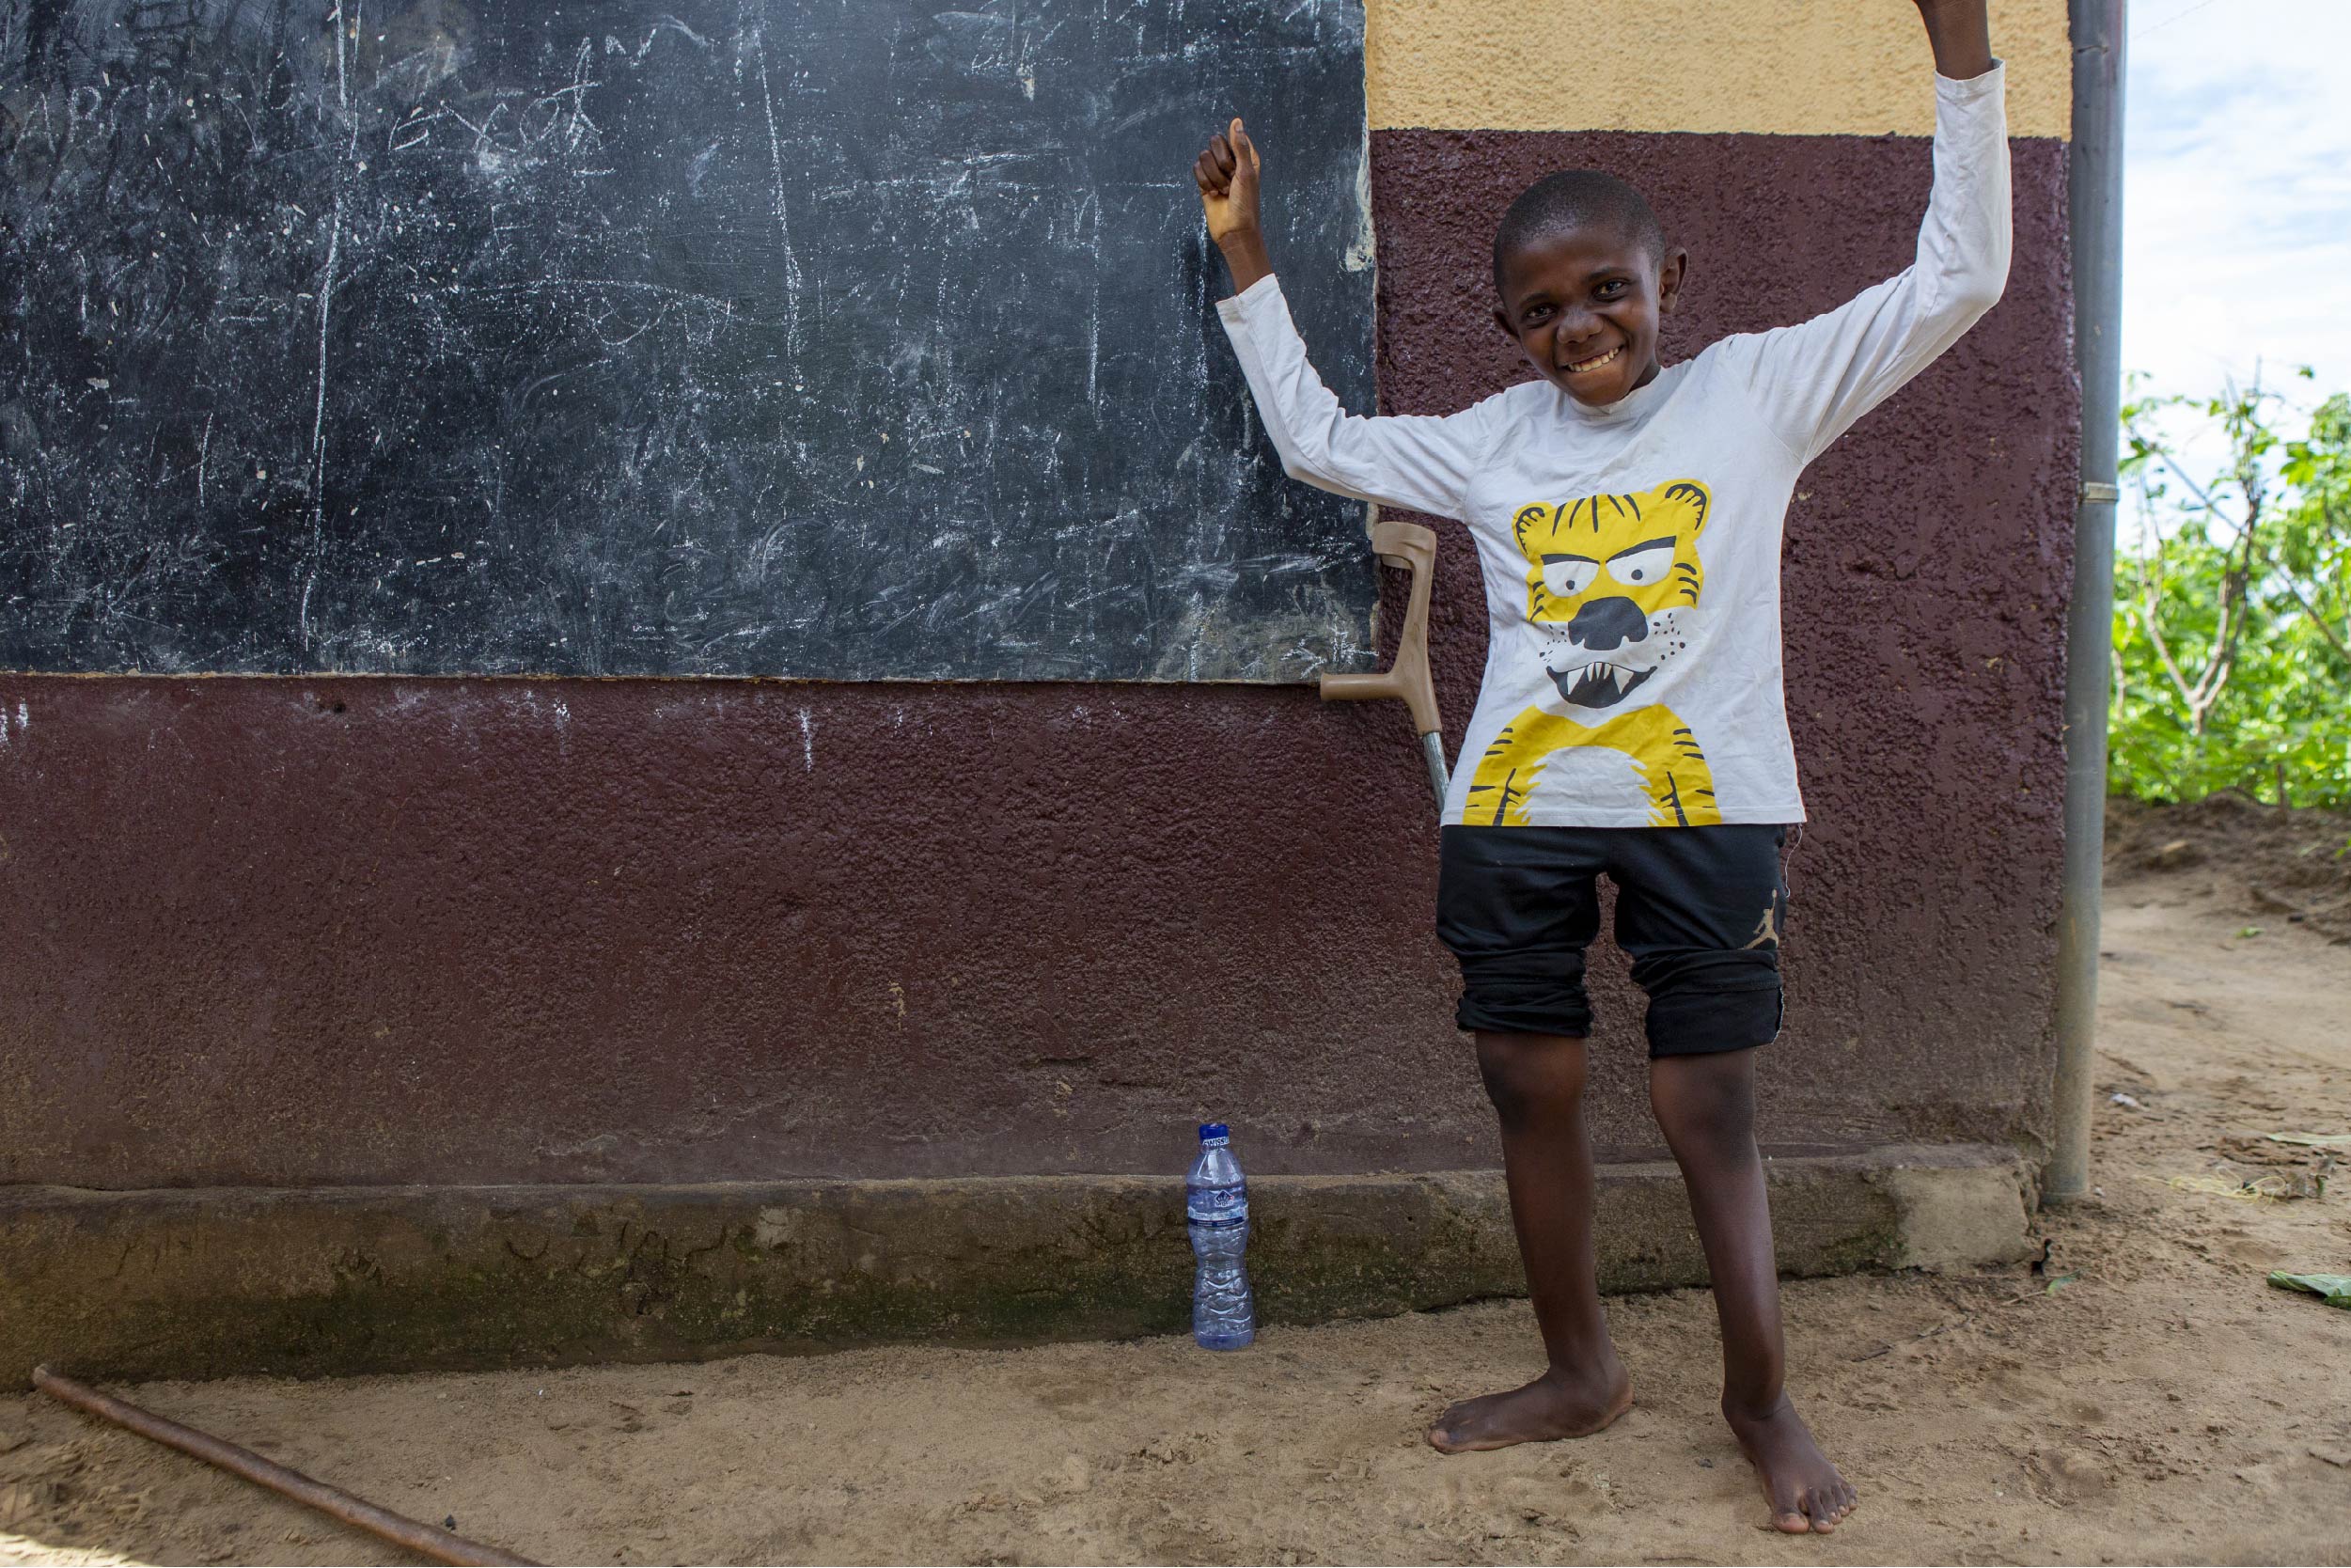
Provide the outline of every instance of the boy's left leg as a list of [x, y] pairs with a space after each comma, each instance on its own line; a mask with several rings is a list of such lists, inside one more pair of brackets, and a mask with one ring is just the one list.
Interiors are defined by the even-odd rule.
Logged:
[[1622, 838], [1608, 870], [1619, 886], [1617, 934], [1649, 999], [1652, 1106], [1684, 1176], [1716, 1296], [1726, 1369], [1721, 1408], [1768, 1496], [1775, 1527], [1787, 1532], [1831, 1531], [1855, 1504], [1855, 1491], [1819, 1449], [1785, 1393], [1783, 1336], [1765, 1177], [1754, 1130], [1754, 1083], [1759, 1048], [1778, 1036], [1781, 1012], [1779, 941], [1788, 905], [1779, 855], [1785, 834], [1767, 824], [1725, 824], [1637, 831]]
[[1764, 1172], [1753, 1132], [1754, 1048], [1728, 1052], [1658, 1057], [1651, 1066], [1651, 1103], [1684, 1177], [1709, 1269], [1722, 1338], [1724, 1368], [1722, 1412], [1763, 1485], [1777, 1529], [1793, 1533], [1831, 1530], [1853, 1508], [1857, 1495], [1818, 1446], [1784, 1390], [1784, 1343]]

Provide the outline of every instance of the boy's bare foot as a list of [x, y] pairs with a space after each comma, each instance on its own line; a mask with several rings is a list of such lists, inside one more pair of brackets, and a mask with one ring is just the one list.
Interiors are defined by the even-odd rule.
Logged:
[[1774, 1406], [1761, 1416], [1745, 1415], [1725, 1404], [1724, 1415], [1759, 1478], [1772, 1509], [1774, 1528], [1788, 1533], [1829, 1532], [1853, 1510], [1858, 1495], [1823, 1452], [1783, 1392]]
[[1629, 1374], [1611, 1349], [1602, 1365], [1588, 1372], [1563, 1373], [1555, 1369], [1518, 1389], [1462, 1401], [1447, 1408], [1426, 1435], [1431, 1446], [1449, 1453], [1497, 1449], [1526, 1442], [1575, 1438], [1596, 1433], [1615, 1421], [1632, 1403]]

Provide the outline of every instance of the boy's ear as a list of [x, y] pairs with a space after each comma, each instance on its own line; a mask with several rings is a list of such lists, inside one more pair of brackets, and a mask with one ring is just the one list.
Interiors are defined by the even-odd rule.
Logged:
[[1511, 324], [1509, 318], [1503, 309], [1497, 306], [1493, 310], [1493, 320], [1497, 328], [1516, 343], [1518, 336]]
[[1659, 314], [1670, 314], [1676, 309], [1681, 291], [1687, 275], [1688, 252], [1679, 247], [1669, 249], [1659, 270]]

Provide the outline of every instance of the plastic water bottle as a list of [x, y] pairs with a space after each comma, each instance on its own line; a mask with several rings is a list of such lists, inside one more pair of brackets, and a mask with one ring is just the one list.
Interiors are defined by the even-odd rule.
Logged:
[[1253, 1302], [1244, 1262], [1249, 1230], [1246, 1179], [1230, 1148], [1229, 1128], [1223, 1123], [1207, 1123], [1198, 1129], [1202, 1151], [1186, 1177], [1186, 1204], [1189, 1233], [1198, 1262], [1194, 1306], [1194, 1329], [1197, 1344], [1210, 1350], [1236, 1350], [1253, 1343], [1255, 1330]]

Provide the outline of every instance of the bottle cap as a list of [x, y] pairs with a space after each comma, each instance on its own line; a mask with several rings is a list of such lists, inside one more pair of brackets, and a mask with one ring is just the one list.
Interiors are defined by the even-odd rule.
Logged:
[[1223, 1123], [1211, 1122], [1199, 1125], [1199, 1137], [1202, 1143], [1229, 1139], [1230, 1135], [1228, 1126]]

